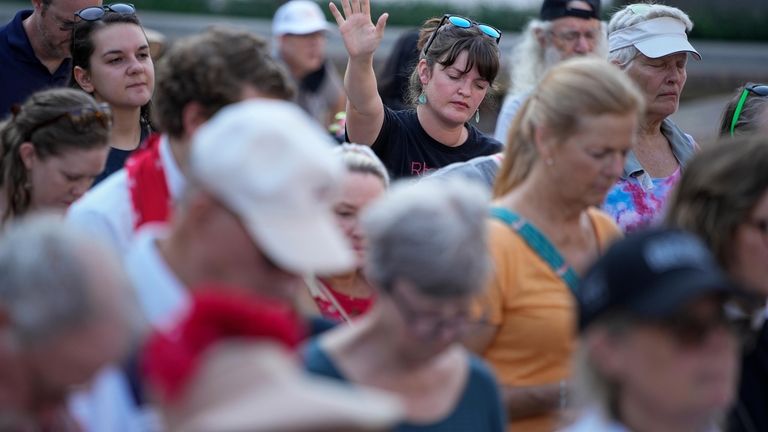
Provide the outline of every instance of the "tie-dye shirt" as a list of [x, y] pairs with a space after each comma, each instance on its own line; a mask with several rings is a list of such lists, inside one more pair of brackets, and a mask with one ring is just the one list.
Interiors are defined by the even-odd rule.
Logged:
[[681, 171], [679, 167], [672, 175], [664, 178], [652, 178], [645, 172], [636, 177], [622, 178], [614, 185], [608, 193], [604, 202], [603, 210], [610, 214], [625, 233], [629, 233], [656, 223], [660, 218], [669, 193], [679, 180], [681, 176]]
[[612, 216], [614, 220], [625, 233], [632, 232], [656, 223], [661, 219], [668, 195], [680, 179], [681, 173], [688, 161], [698, 151], [698, 146], [691, 136], [683, 132], [671, 120], [667, 119], [662, 122], [661, 131], [669, 142], [672, 151], [679, 164], [678, 169], [668, 177], [660, 178], [652, 178], [642, 167], [633, 152], [628, 153], [625, 164], [624, 173], [615, 185], [611, 188], [606, 196], [602, 209]]

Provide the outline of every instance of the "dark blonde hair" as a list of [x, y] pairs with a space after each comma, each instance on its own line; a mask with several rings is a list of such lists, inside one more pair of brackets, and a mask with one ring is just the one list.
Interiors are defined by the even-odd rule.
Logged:
[[[759, 130], [761, 117], [768, 111], [768, 96], [762, 96], [755, 94], [749, 93], [744, 102], [737, 122], [734, 128], [734, 135], [740, 133], [751, 133]], [[720, 136], [730, 136], [731, 125], [736, 108], [747, 85], [738, 88], [736, 93], [729, 101], [726, 106], [721, 119]]]
[[535, 128], [543, 126], [550, 128], [557, 138], [562, 141], [578, 129], [581, 119], [587, 116], [597, 116], [605, 114], [626, 114], [633, 113], [640, 117], [644, 111], [644, 98], [630, 78], [615, 66], [602, 59], [594, 58], [577, 58], [564, 61], [550, 69], [520, 108], [509, 131], [504, 161], [497, 175], [494, 187], [494, 197], [501, 197], [517, 186], [527, 177], [538, 157], [534, 141]]
[[[500, 53], [496, 40], [486, 35], [474, 25], [468, 28], [461, 28], [447, 23], [438, 29], [441, 18], [434, 17], [429, 19], [422, 25], [417, 46], [419, 53], [419, 60], [425, 59], [430, 70], [433, 70], [436, 64], [446, 67], [451, 66], [462, 52], [467, 51], [468, 55], [467, 64], [463, 72], [466, 73], [476, 66], [479, 75], [490, 84], [493, 84], [500, 68]], [[409, 81], [408, 102], [414, 105], [422, 90], [422, 86], [418, 73], [418, 68], [414, 68]], [[435, 31], [437, 32], [427, 53], [424, 53], [424, 46]]]
[[688, 164], [676, 189], [670, 198], [666, 219], [669, 224], [698, 234], [708, 245], [718, 261], [727, 270], [731, 264], [734, 236], [739, 225], [745, 222], [761, 198], [768, 190], [768, 138], [746, 135], [723, 140], [707, 148], [693, 158]]
[[91, 96], [84, 92], [74, 89], [59, 88], [37, 92], [30, 96], [22, 106], [16, 108], [13, 117], [0, 124], [0, 188], [4, 190], [6, 206], [0, 219], [0, 225], [9, 220], [26, 213], [31, 202], [33, 192], [30, 187], [27, 169], [20, 155], [20, 146], [26, 142], [31, 142], [38, 158], [44, 159], [53, 156], [58, 156], [72, 149], [88, 150], [108, 146], [110, 127], [109, 119], [102, 116], [86, 116], [82, 122], [75, 122], [66, 114], [78, 109], [91, 109], [95, 112], [101, 112], [101, 108]]

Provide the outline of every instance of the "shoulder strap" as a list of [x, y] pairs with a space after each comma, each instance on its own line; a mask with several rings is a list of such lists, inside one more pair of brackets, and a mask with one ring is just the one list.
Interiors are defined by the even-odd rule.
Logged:
[[578, 283], [579, 279], [572, 267], [567, 264], [565, 260], [545, 236], [531, 224], [509, 209], [501, 207], [492, 207], [490, 210], [491, 216], [505, 223], [521, 237], [533, 251], [537, 253], [566, 284], [575, 296], [578, 294]]

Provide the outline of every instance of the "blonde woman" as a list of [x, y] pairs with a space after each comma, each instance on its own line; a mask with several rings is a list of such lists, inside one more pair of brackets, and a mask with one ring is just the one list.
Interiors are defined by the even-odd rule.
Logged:
[[556, 426], [570, 376], [568, 362], [574, 346], [574, 286], [588, 265], [621, 233], [610, 217], [597, 209], [621, 173], [625, 157], [633, 142], [643, 107], [642, 96], [627, 77], [604, 60], [593, 58], [569, 59], [551, 69], [521, 108], [509, 134], [505, 157], [494, 186], [493, 218], [490, 222], [490, 245], [495, 271], [486, 296], [481, 302], [488, 313], [486, 322], [479, 324], [467, 343], [493, 365], [501, 382], [511, 429], [517, 431], [552, 431]]
[[356, 144], [343, 144], [337, 148], [337, 153], [348, 170], [343, 183], [342, 192], [334, 204], [333, 209], [339, 226], [346, 236], [351, 248], [355, 252], [356, 262], [355, 269], [350, 273], [338, 275], [322, 275], [307, 278], [306, 282], [313, 302], [303, 301], [305, 308], [313, 315], [319, 315], [334, 322], [347, 322], [369, 310], [374, 300], [374, 292], [362, 271], [366, 253], [366, 239], [360, 224], [360, 214], [368, 205], [384, 194], [389, 184], [389, 176], [383, 164], [369, 147]]

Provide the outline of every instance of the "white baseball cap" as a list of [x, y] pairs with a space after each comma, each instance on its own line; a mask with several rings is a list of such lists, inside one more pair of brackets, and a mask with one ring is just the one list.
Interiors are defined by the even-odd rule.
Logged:
[[272, 29], [273, 35], [278, 36], [286, 34], [292, 34], [301, 35], [313, 33], [320, 31], [328, 30], [329, 26], [323, 13], [319, 5], [313, 1], [305, 0], [293, 0], [286, 3], [279, 8], [274, 15]]
[[635, 46], [641, 53], [650, 58], [658, 58], [680, 52], [689, 52], [700, 60], [701, 56], [689, 42], [687, 37], [685, 24], [678, 19], [670, 17], [660, 17], [638, 23], [634, 25], [612, 32], [608, 36], [609, 52], [630, 46]]
[[332, 153], [334, 141], [318, 124], [296, 105], [285, 101], [261, 99], [237, 103], [224, 108], [198, 130], [193, 139], [190, 161], [190, 176], [238, 216], [259, 248], [280, 267], [296, 274], [320, 273], [332, 274], [352, 270], [354, 259], [347, 241], [336, 224], [331, 207], [340, 190], [340, 183], [345, 172], [341, 160]]

